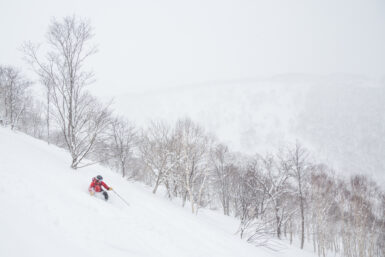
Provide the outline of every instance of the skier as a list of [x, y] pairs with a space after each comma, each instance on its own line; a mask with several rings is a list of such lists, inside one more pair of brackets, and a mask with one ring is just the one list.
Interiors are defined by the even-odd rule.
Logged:
[[97, 176], [93, 178], [91, 183], [89, 187], [89, 191], [92, 196], [96, 192], [100, 193], [101, 191], [106, 201], [108, 200], [108, 195], [106, 191], [104, 191], [102, 187], [103, 187], [109, 191], [113, 189], [107, 185], [107, 184], [103, 182], [103, 177], [100, 175]]

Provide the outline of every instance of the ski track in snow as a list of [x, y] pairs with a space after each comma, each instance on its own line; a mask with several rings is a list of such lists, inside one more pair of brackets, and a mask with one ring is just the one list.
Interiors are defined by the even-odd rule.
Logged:
[[[100, 166], [93, 166], [74, 171], [69, 168], [70, 156], [66, 151], [18, 132], [11, 131], [6, 128], [0, 128], [0, 200], [1, 204], [0, 219], [0, 257], [47, 257], [108, 256], [113, 257], [128, 256], [147, 257], [158, 256], [199, 257], [208, 256], [212, 257], [285, 256], [305, 257], [315, 256], [313, 253], [286, 245], [282, 251], [275, 253], [263, 248], [259, 248], [247, 243], [234, 234], [239, 223], [236, 219], [224, 216], [219, 212], [201, 209], [198, 215], [191, 214], [189, 206], [182, 208], [175, 202], [171, 202], [161, 194], [153, 195], [150, 189], [140, 183], [126, 182], [118, 174]], [[107, 202], [96, 197], [90, 197], [87, 190], [92, 177], [100, 173], [108, 185], [112, 187], [131, 204], [128, 208], [113, 192], [109, 192], [111, 199]]]

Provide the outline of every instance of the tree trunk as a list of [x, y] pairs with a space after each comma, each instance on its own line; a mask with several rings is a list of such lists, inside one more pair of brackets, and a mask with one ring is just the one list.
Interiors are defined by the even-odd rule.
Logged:
[[195, 205], [193, 194], [190, 192], [189, 193], [189, 199], [191, 203], [192, 214], [193, 213], [195, 212], [194, 204]]
[[299, 176], [299, 193], [300, 203], [301, 221], [301, 244], [300, 248], [302, 249], [304, 248], [305, 232], [305, 224], [304, 209], [304, 205], [302, 193], [301, 176]]
[[279, 215], [278, 216], [279, 211], [276, 207], [276, 223], [277, 221], [276, 227], [276, 231], [278, 239], [281, 239], [281, 223]]
[[14, 112], [13, 107], [13, 86], [11, 81], [10, 94], [10, 99], [9, 103], [10, 105], [10, 118], [11, 128], [13, 131], [14, 127], [13, 112]]
[[187, 195], [187, 191], [185, 191], [183, 195], [182, 207], [184, 207], [186, 202]]
[[121, 167], [122, 177], [124, 178], [126, 174], [124, 173], [126, 173], [125, 168], [125, 161], [122, 161], [121, 163]]
[[160, 183], [161, 175], [163, 173], [159, 172], [155, 186], [153, 190], [153, 194], [156, 194], [156, 192]]
[[304, 241], [305, 237], [304, 232], [304, 210], [302, 205], [301, 208], [301, 249], [305, 248], [304, 247]]
[[46, 116], [47, 115], [46, 119], [47, 127], [47, 143], [50, 144], [50, 91], [51, 90], [47, 89], [47, 112]]
[[77, 157], [73, 157], [72, 161], [71, 168], [76, 170], [77, 168], [78, 162], [77, 161]]

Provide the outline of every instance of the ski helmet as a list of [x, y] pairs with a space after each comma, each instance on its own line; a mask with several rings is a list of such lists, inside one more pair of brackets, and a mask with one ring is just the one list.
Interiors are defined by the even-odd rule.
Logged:
[[96, 178], [96, 179], [101, 181], [102, 179], [103, 181], [103, 177], [100, 175], [99, 174]]

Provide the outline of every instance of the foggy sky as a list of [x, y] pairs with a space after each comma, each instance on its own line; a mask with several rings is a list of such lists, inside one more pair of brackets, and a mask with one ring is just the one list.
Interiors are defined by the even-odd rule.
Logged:
[[0, 64], [13, 65], [24, 68], [20, 47], [23, 41], [42, 42], [51, 19], [75, 14], [90, 21], [95, 30], [94, 42], [99, 46], [99, 52], [88, 61], [96, 73], [97, 83], [93, 86], [97, 95], [105, 94], [113, 96], [122, 92], [133, 92], [210, 81], [254, 78], [289, 73], [310, 73], [314, 74], [347, 73], [360, 74], [379, 79], [385, 75], [385, 2], [380, 0], [324, 0], [320, 1], [302, 0], [291, 1], [279, 0], [248, 1], [244, 0], [209, 0], [179, 1], [175, 0], [113, 1], [77, 0], [63, 1], [41, 0], [34, 1], [24, 0], [0, 1], [0, 29], [2, 33], [0, 47]]

